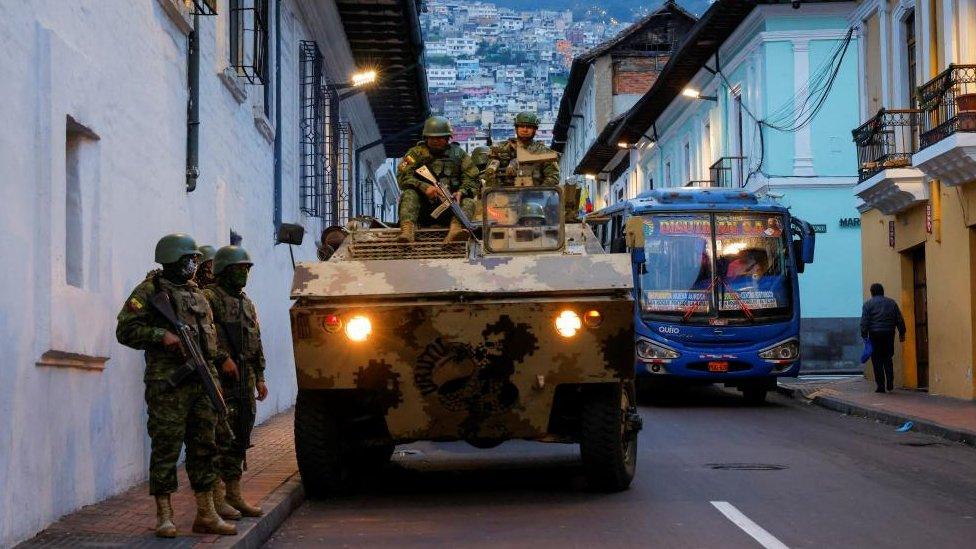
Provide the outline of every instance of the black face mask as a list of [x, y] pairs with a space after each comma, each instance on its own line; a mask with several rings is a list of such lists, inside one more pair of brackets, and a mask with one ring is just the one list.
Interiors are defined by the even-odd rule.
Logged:
[[192, 279], [196, 271], [196, 263], [192, 255], [187, 255], [182, 257], [176, 262], [164, 265], [163, 270], [163, 276], [169, 280], [177, 284], [183, 284]]
[[246, 285], [248, 277], [248, 270], [237, 268], [228, 268], [219, 275], [220, 282], [224, 287], [233, 293], [239, 293]]

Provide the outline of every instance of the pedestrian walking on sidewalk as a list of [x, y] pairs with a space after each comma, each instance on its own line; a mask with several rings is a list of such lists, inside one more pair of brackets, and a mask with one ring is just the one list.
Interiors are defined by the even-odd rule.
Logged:
[[899, 341], [904, 343], [906, 329], [902, 314], [897, 303], [892, 299], [885, 296], [883, 285], [874, 282], [870, 287], [871, 298], [863, 304], [860, 328], [862, 338], [869, 338], [873, 349], [871, 357], [875, 380], [877, 385], [876, 392], [882, 393], [893, 390], [893, 370], [894, 336], [897, 329], [899, 336]]
[[220, 348], [232, 357], [239, 369], [232, 375], [221, 375], [221, 382], [229, 411], [228, 429], [223, 424], [218, 425], [216, 441], [218, 446], [217, 471], [220, 478], [215, 485], [214, 500], [216, 510], [224, 519], [237, 520], [243, 516], [252, 517], [262, 516], [262, 508], [247, 503], [242, 495], [241, 479], [246, 466], [246, 452], [250, 445], [250, 438], [256, 417], [256, 400], [264, 400], [268, 393], [264, 375], [265, 362], [256, 308], [244, 291], [252, 261], [246, 250], [239, 246], [226, 246], [219, 249], [214, 257], [215, 283], [203, 290], [213, 311]]
[[217, 452], [214, 432], [219, 417], [208, 397], [204, 382], [198, 375], [181, 376], [188, 353], [176, 333], [177, 329], [155, 305], [165, 296], [178, 320], [189, 327], [215, 381], [217, 365], [225, 369], [236, 368], [229, 356], [219, 349], [211, 310], [205, 296], [193, 280], [197, 258], [201, 255], [193, 238], [182, 232], [160, 238], [155, 250], [155, 261], [162, 265], [162, 270], [153, 271], [134, 289], [118, 314], [116, 337], [122, 345], [145, 351], [145, 397], [148, 408], [148, 431], [151, 441], [149, 484], [157, 509], [156, 536], [171, 538], [177, 535], [170, 495], [177, 490], [177, 463], [182, 447], [186, 447], [186, 470], [197, 501], [197, 514], [193, 524], [193, 532], [229, 535], [236, 535], [236, 527], [223, 521], [214, 508], [212, 492], [217, 478], [215, 463]]

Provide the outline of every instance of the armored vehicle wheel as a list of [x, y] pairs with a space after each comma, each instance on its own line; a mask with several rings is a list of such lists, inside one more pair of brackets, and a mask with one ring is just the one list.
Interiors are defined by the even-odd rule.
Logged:
[[351, 478], [344, 450], [341, 418], [328, 407], [327, 396], [315, 391], [298, 391], [295, 415], [295, 443], [297, 462], [306, 494], [310, 497], [322, 497], [326, 495], [348, 491]]
[[350, 422], [347, 431], [350, 436], [349, 461], [358, 470], [376, 469], [385, 466], [391, 459], [395, 446], [390, 438], [384, 418], [380, 416], [366, 416]]
[[584, 395], [580, 446], [584, 472], [590, 489], [612, 492], [626, 490], [629, 486], [635, 473], [637, 450], [637, 434], [640, 428], [640, 419], [634, 407], [632, 391], [619, 384], [602, 384], [586, 388]]

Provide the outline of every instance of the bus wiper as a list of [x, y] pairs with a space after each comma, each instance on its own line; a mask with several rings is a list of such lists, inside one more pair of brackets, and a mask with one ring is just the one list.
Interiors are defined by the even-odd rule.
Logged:
[[687, 322], [697, 310], [699, 306], [707, 300], [711, 294], [714, 287], [715, 279], [713, 276], [709, 285], [704, 292], [703, 298], [697, 299], [686, 308], [681, 322]]
[[725, 277], [722, 277], [722, 282], [727, 292], [731, 294], [733, 300], [739, 307], [750, 322], [755, 322], [754, 314], [742, 298], [739, 293], [732, 289]]

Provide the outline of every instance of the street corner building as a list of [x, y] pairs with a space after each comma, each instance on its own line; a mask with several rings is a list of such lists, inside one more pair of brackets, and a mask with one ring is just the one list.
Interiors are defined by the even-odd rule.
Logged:
[[924, 0], [889, 3], [871, 0], [859, 2], [850, 19], [860, 35], [859, 65], [861, 75], [859, 101], [861, 124], [851, 130], [857, 150], [859, 182], [854, 191], [861, 202], [863, 293], [867, 297], [870, 283], [883, 283], [887, 295], [899, 302], [907, 327], [906, 341], [895, 349], [895, 383], [900, 386], [963, 399], [976, 399], [973, 364], [976, 359], [976, 337], [973, 310], [976, 299], [976, 112], [976, 5], [972, 2]]
[[[572, 71], [555, 128], [554, 146], [562, 150], [562, 173], [575, 173], [594, 208], [598, 210], [652, 189], [691, 187], [740, 189], [767, 197], [790, 209], [791, 214], [811, 222], [816, 232], [817, 259], [800, 277], [803, 371], [850, 371], [859, 367], [858, 323], [861, 303], [860, 238], [857, 202], [851, 191], [858, 179], [854, 145], [848, 141], [850, 128], [858, 123], [859, 64], [860, 38], [849, 29], [857, 4], [849, 1], [804, 1], [798, 7], [787, 1], [718, 0], [696, 20], [668, 2], [655, 16], [669, 20], [657, 50], [661, 64], [637, 96], [621, 95], [621, 63], [613, 62], [614, 72], [601, 73], [593, 69], [583, 73], [581, 93], [574, 93]], [[627, 55], [632, 48], [608, 45], [611, 56]], [[612, 101], [601, 99], [600, 89], [613, 90]]]
[[[117, 493], [147, 478], [149, 451], [141, 353], [121, 346], [115, 339], [116, 315], [129, 291], [153, 268], [153, 247], [162, 234], [189, 232], [199, 244], [245, 246], [255, 263], [247, 289], [260, 314], [270, 395], [258, 408], [258, 422], [294, 404], [296, 389], [289, 320], [292, 265], [287, 245], [276, 245], [276, 229], [283, 223], [300, 224], [309, 236], [293, 250], [296, 261], [315, 259], [317, 238], [323, 229], [362, 214], [392, 219], [398, 191], [387, 157], [397, 157], [419, 138], [419, 126], [428, 114], [417, 1], [383, 0], [368, 3], [337, 0], [197, 0], [0, 2], [0, 91], [5, 99], [2, 106], [0, 252], [5, 262], [0, 293], [0, 328], [5, 346], [0, 374], [0, 547], [23, 540], [64, 514]], [[366, 72], [373, 81], [368, 88], [352, 76]]]

